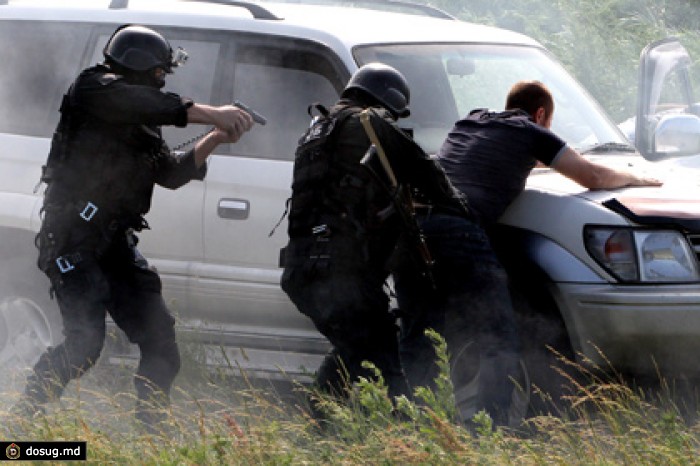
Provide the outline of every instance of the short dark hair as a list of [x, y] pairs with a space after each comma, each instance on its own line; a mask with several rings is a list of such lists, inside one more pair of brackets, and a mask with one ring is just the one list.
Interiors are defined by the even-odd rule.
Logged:
[[548, 88], [541, 82], [534, 79], [529, 81], [520, 81], [514, 84], [508, 94], [506, 101], [506, 110], [521, 109], [533, 116], [539, 107], [543, 107], [547, 117], [551, 116], [554, 110], [554, 103], [552, 95]]

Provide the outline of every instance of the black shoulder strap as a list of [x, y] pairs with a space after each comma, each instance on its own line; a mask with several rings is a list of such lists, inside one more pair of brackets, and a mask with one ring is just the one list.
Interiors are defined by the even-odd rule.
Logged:
[[314, 109], [318, 111], [323, 117], [328, 117], [330, 113], [328, 109], [324, 106], [318, 102], [314, 102], [307, 107], [307, 112], [311, 118], [315, 117], [314, 113]]

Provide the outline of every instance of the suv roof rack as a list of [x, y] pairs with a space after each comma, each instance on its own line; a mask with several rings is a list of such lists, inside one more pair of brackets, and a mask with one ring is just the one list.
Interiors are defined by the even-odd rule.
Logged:
[[414, 2], [402, 0], [361, 0], [357, 1], [349, 0], [344, 0], [340, 3], [355, 3], [361, 5], [369, 5], [370, 7], [375, 4], [390, 6], [394, 6], [400, 9], [412, 10], [425, 15], [438, 18], [456, 20], [457, 18], [450, 14], [436, 7], [430, 5], [414, 3]]
[[[262, 6], [258, 4], [245, 1], [233, 0], [185, 0], [188, 1], [194, 1], [227, 5], [239, 7], [246, 9], [252, 14], [255, 19], [274, 20], [280, 20], [280, 18]], [[109, 7], [111, 9], [123, 9], [128, 8], [129, 0], [111, 0]], [[0, 0], [0, 4], [4, 1], [9, 1], [7, 0]]]
[[277, 16], [269, 10], [257, 3], [237, 0], [185, 0], [190, 1], [227, 5], [239, 7], [246, 9], [252, 14], [255, 19], [272, 20], [278, 20], [283, 19]]
[[418, 13], [422, 15], [445, 19], [456, 20], [456, 17], [438, 8], [433, 6], [415, 3], [407, 0], [269, 0], [274, 2], [283, 3], [311, 4], [322, 5], [329, 5], [352, 6], [371, 9], [381, 9], [382, 5], [387, 8], [405, 12], [411, 12]]
[[[428, 16], [444, 19], [456, 20], [457, 18], [438, 8], [428, 5], [419, 4], [404, 0], [312, 0], [308, 1], [302, 0], [275, 0], [284, 3], [303, 3], [325, 5], [330, 5], [335, 4], [371, 8], [379, 6], [394, 7], [399, 10], [410, 10]], [[260, 4], [246, 1], [236, 0], [184, 0], [206, 3], [210, 3], [234, 6], [246, 9], [252, 14], [255, 19], [272, 20], [279, 20], [282, 19]], [[110, 0], [109, 9], [123, 9], [128, 7], [129, 0]], [[0, 5], [7, 4], [9, 0], [0, 0]]]

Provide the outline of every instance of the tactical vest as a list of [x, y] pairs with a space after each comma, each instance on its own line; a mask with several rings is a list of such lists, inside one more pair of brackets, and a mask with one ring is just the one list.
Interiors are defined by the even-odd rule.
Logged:
[[315, 107], [322, 113], [316, 117], [303, 136], [299, 139], [294, 162], [291, 203], [288, 220], [288, 231], [290, 238], [309, 236], [316, 226], [320, 225], [322, 212], [327, 188], [326, 184], [331, 174], [331, 159], [332, 155], [329, 150], [332, 146], [332, 136], [340, 120], [333, 115], [320, 105]]
[[338, 131], [353, 114], [359, 113], [362, 109], [358, 107], [335, 107], [330, 112], [317, 105], [321, 115], [315, 119], [299, 141], [295, 156], [293, 175], [291, 204], [289, 209], [288, 228], [290, 243], [285, 252], [284, 266], [310, 263], [316, 268], [324, 268], [327, 262], [348, 269], [376, 260], [381, 263], [385, 259], [373, 250], [382, 251], [386, 248], [382, 237], [388, 222], [378, 213], [390, 206], [391, 201], [357, 157], [358, 146], [369, 145], [365, 134], [358, 124], [358, 134], [348, 135], [348, 141], [340, 141]]
[[100, 257], [116, 237], [129, 229], [139, 230], [148, 226], [141, 214], [149, 207], [153, 184], [153, 176], [163, 142], [158, 131], [149, 134], [147, 128], [136, 125], [114, 126], [88, 115], [75, 103], [74, 84], [64, 96], [60, 107], [61, 116], [53, 137], [46, 164], [42, 169], [41, 181], [47, 184], [44, 198], [42, 227], [35, 241], [39, 249], [39, 267], [48, 273], [67, 273], [88, 257]]
[[60, 107], [61, 116], [53, 137], [46, 164], [42, 169], [41, 181], [47, 183], [45, 195], [45, 209], [73, 203], [82, 210], [88, 204], [97, 208], [89, 207], [85, 213], [86, 217], [94, 210], [138, 229], [142, 222], [141, 215], [148, 210], [153, 187], [153, 175], [161, 157], [167, 156], [168, 152], [157, 129], [152, 129], [142, 125], [113, 125], [88, 115], [75, 103], [74, 84], [64, 96]]

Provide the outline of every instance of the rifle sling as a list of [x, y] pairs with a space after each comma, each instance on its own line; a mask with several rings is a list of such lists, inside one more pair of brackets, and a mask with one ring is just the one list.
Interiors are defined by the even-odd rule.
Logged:
[[376, 134], [370, 120], [370, 109], [365, 109], [360, 114], [360, 120], [367, 135], [371, 142], [375, 147], [381, 163], [390, 180], [393, 188], [397, 188], [398, 184], [396, 177]]

